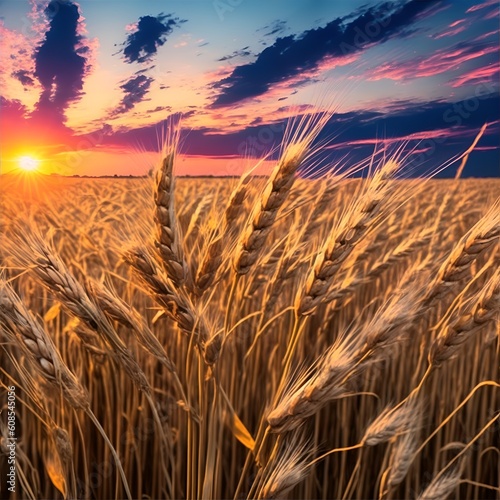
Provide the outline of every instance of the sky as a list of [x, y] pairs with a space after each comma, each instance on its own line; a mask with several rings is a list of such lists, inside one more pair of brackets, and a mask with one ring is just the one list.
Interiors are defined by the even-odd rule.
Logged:
[[488, 126], [466, 163], [464, 177], [500, 177], [500, 123], [499, 0], [441, 0], [265, 0], [0, 0], [0, 172], [5, 173], [25, 165], [37, 165], [42, 173], [68, 175], [143, 175], [154, 166], [169, 123], [181, 124], [180, 155], [177, 166], [178, 175], [237, 175], [265, 157], [264, 165], [272, 165], [287, 128], [303, 116], [327, 109], [336, 110], [318, 139], [323, 146], [317, 158], [312, 158], [308, 173], [357, 164], [380, 150], [394, 151], [404, 146], [406, 176], [439, 171], [440, 176], [454, 177], [461, 155], [469, 148], [484, 123]]

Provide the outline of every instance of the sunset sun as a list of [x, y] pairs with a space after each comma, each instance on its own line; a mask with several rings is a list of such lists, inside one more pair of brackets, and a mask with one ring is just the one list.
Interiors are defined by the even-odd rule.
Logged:
[[34, 171], [38, 169], [40, 162], [41, 161], [37, 159], [30, 156], [23, 156], [19, 158], [18, 163], [20, 168], [24, 171]]

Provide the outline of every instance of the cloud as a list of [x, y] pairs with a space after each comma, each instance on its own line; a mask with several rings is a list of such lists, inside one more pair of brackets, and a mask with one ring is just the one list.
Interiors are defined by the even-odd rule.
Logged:
[[489, 82], [498, 81], [498, 77], [500, 72], [500, 66], [497, 61], [496, 63], [483, 67], [475, 69], [457, 78], [452, 82], [451, 87], [460, 87], [464, 85], [477, 85]]
[[23, 86], [27, 86], [31, 87], [34, 86], [35, 81], [27, 70], [19, 70], [12, 73], [11, 76], [15, 78], [20, 81], [23, 85]]
[[0, 95], [0, 106], [2, 110], [2, 119], [1, 123], [6, 124], [10, 122], [17, 122], [20, 120], [24, 119], [27, 111], [26, 107], [18, 100], [9, 100]]
[[113, 111], [112, 115], [122, 114], [130, 110], [135, 107], [135, 105], [142, 101], [147, 93], [153, 80], [154, 79], [141, 74], [131, 78], [120, 86], [124, 93], [125, 94], [118, 107]]
[[498, 53], [498, 47], [478, 38], [473, 40], [460, 42], [449, 47], [442, 49], [436, 50], [432, 55], [420, 56], [403, 61], [382, 64], [375, 68], [371, 68], [365, 76], [367, 80], [375, 81], [383, 79], [389, 79], [399, 81], [408, 81], [418, 78], [429, 77], [455, 70], [465, 63], [484, 56]]
[[[387, 109], [383, 112], [357, 111], [334, 116], [328, 127], [331, 133], [336, 132], [336, 138], [329, 148], [337, 153], [337, 159], [348, 153], [351, 162], [361, 161], [369, 156], [375, 145], [383, 143], [392, 144], [406, 142], [409, 150], [413, 147], [430, 149], [427, 154], [419, 155], [409, 159], [409, 168], [415, 170], [412, 174], [422, 174], [446, 162], [455, 155], [463, 153], [470, 145], [484, 123], [490, 124], [480, 144], [490, 146], [489, 152], [467, 166], [466, 175], [499, 177], [498, 165], [500, 161], [500, 130], [497, 111], [500, 105], [500, 98], [493, 87], [485, 86], [482, 96], [455, 102], [440, 100], [423, 103], [403, 101], [401, 107], [395, 102], [392, 109]], [[454, 169], [443, 172], [442, 177], [454, 175]], [[384, 130], [384, 140], [380, 138], [380, 130]]]
[[466, 13], [469, 13], [477, 11], [485, 8], [492, 7], [498, 7], [498, 0], [487, 0], [480, 3], [471, 7], [466, 10]]
[[[19, 97], [19, 81], [24, 87], [24, 91], [23, 100], [32, 108], [39, 96], [39, 87], [33, 79], [34, 67], [33, 52], [36, 44], [32, 38], [21, 32], [9, 29], [4, 25], [4, 21], [0, 19], [0, 38], [1, 42], [0, 59], [0, 85], [3, 97], [12, 100]], [[29, 82], [28, 77], [31, 78], [33, 85]]]
[[134, 73], [134, 75], [138, 75], [146, 73], [156, 68], [156, 65], [151, 65], [151, 66], [138, 70]]
[[158, 48], [164, 45], [167, 40], [168, 35], [170, 35], [175, 27], [186, 21], [178, 18], [174, 18], [169, 14], [161, 14], [155, 17], [149, 15], [141, 17], [134, 27], [134, 31], [128, 35], [123, 51], [125, 62], [132, 63], [136, 62], [141, 63], [151, 60], [157, 52]]
[[259, 30], [257, 31], [266, 31], [263, 36], [265, 37], [274, 35], [282, 33], [286, 30], [287, 24], [285, 20], [275, 20], [275, 21], [268, 25], [267, 25]]
[[392, 38], [409, 35], [404, 30], [415, 21], [433, 12], [442, 5], [441, 1], [431, 3], [413, 0], [403, 3], [387, 2], [368, 8], [347, 24], [340, 18], [336, 18], [324, 26], [306, 31], [299, 36], [292, 35], [278, 38], [274, 44], [264, 49], [252, 63], [236, 66], [230, 75], [212, 85], [218, 94], [212, 104], [213, 107], [229, 106], [243, 100], [264, 94], [274, 85], [292, 78], [301, 73], [316, 70], [323, 60], [330, 58], [344, 58], [378, 43], [382, 43]]
[[236, 57], [245, 57], [251, 54], [250, 50], [249, 52], [248, 50], [249, 46], [247, 46], [239, 50], [234, 51], [232, 54], [224, 56], [216, 60], [219, 61], [226, 61], [232, 59]]
[[[351, 164], [368, 159], [373, 152], [375, 146], [408, 143], [408, 150], [417, 146], [421, 153], [426, 150], [426, 154], [413, 164], [420, 174], [435, 167], [467, 149], [485, 121], [490, 124], [481, 142], [490, 156], [480, 156], [484, 163], [471, 164], [471, 168], [477, 169], [475, 175], [498, 175], [497, 162], [500, 156], [498, 109], [500, 105], [500, 97], [492, 92], [475, 99], [456, 102], [440, 100], [425, 102], [401, 101], [382, 111], [369, 109], [335, 114], [318, 137], [318, 142], [329, 142], [330, 146], [325, 151], [319, 166], [324, 166], [338, 161], [348, 153]], [[297, 121], [303, 115], [312, 111], [310, 105], [298, 109], [294, 107], [282, 107], [273, 114], [281, 117], [273, 121], [264, 121], [259, 117], [252, 121], [248, 116], [245, 121], [251, 125], [236, 131], [222, 133], [216, 128], [202, 128], [183, 130], [181, 138], [183, 154], [216, 157], [246, 156], [260, 158], [282, 141], [287, 116], [293, 116]], [[106, 143], [118, 145], [139, 144], [147, 151], [157, 151], [157, 134], [162, 122], [126, 131], [120, 130], [106, 137]], [[454, 175], [450, 170], [442, 175]], [[383, 129], [383, 138], [379, 136]]]
[[150, 110], [149, 108], [146, 112], [146, 113], [150, 114], [162, 111], [166, 111], [170, 112], [172, 108], [170, 107], [172, 106], [158, 106]]
[[90, 50], [82, 34], [83, 27], [78, 5], [68, 0], [51, 0], [44, 11], [49, 22], [48, 29], [41, 44], [36, 50], [34, 55], [35, 63], [35, 76], [42, 86], [43, 90], [34, 112], [51, 115], [53, 119], [61, 122], [65, 121], [64, 113], [69, 104], [81, 97], [84, 78], [89, 69], [87, 62]]
[[[67, 145], [71, 144], [71, 140], [73, 136], [72, 131], [59, 121], [50, 119], [39, 114], [35, 115], [30, 115], [28, 109], [18, 100], [10, 100], [0, 96], [0, 105], [2, 112], [0, 115], [0, 148], [6, 157], [22, 150], [28, 145], [31, 151], [43, 150], [46, 151], [60, 149]], [[29, 138], [29, 143], [27, 143], [27, 138]]]
[[431, 36], [431, 38], [435, 39], [439, 39], [441, 38], [454, 36], [466, 30], [469, 27], [463, 25], [459, 26], [455, 25], [455, 26], [450, 25], [449, 29], [446, 29], [446, 30]]

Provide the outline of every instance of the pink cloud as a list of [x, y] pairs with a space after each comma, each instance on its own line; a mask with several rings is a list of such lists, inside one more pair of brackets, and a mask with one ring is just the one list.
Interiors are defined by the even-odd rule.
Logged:
[[469, 13], [477, 11], [490, 6], [498, 5], [498, 0], [488, 0], [484, 2], [473, 6], [466, 10], [466, 13]]
[[496, 30], [494, 31], [488, 32], [475, 38], [473, 41], [481, 41], [486, 39], [492, 36], [494, 36], [498, 37], [498, 35], [500, 32], [500, 30]]
[[485, 16], [484, 15], [484, 19], [490, 20], [488, 19], [494, 19], [499, 17], [499, 13], [498, 10], [494, 10]]
[[[29, 89], [29, 93], [39, 93], [40, 89], [36, 81], [33, 77], [34, 69], [34, 61], [32, 57], [32, 53], [34, 49], [34, 41], [23, 34], [5, 27], [4, 23], [0, 19], [0, 38], [2, 41], [2, 49], [0, 52], [0, 82], [3, 96], [9, 99], [19, 98], [20, 83], [12, 74], [16, 72], [23, 71], [33, 79], [34, 85]], [[37, 99], [34, 96], [31, 100]]]
[[377, 68], [371, 71], [366, 77], [369, 80], [375, 81], [383, 79], [390, 79], [398, 81], [410, 80], [416, 78], [429, 77], [457, 69], [465, 62], [476, 59], [485, 55], [498, 52], [498, 46], [490, 46], [479, 48], [475, 51], [473, 46], [469, 46], [465, 47], [456, 45], [453, 50], [447, 49], [442, 49], [437, 51], [431, 56], [426, 58], [420, 56], [397, 64], [391, 63], [382, 64]]
[[470, 84], [476, 85], [482, 83], [488, 82], [493, 80], [493, 77], [497, 76], [500, 72], [500, 65], [498, 63], [480, 68], [477, 68], [464, 75], [461, 76], [453, 81], [452, 86], [454, 88], [462, 86], [466, 84], [472, 85]]
[[390, 146], [397, 143], [428, 139], [433, 139], [437, 137], [450, 137], [458, 134], [447, 129], [437, 129], [430, 131], [424, 131], [399, 137], [382, 139], [378, 138], [362, 139], [343, 142], [330, 145], [325, 148], [328, 149], [337, 149], [348, 146], [379, 145]]
[[[440, 129], [418, 132], [398, 137], [382, 139], [378, 137], [341, 142], [329, 145], [324, 149], [342, 149], [347, 147], [364, 146], [391, 146], [398, 144], [409, 143], [415, 141], [433, 140], [437, 138], [450, 138], [461, 139], [475, 136], [477, 131], [462, 128], [454, 130], [448, 129]], [[426, 148], [421, 146], [420, 149], [411, 150], [413, 154], [420, 152]], [[497, 122], [488, 124], [492, 126], [499, 122]], [[491, 130], [491, 133], [497, 133], [496, 130]], [[490, 149], [498, 149], [498, 147], [494, 147]], [[488, 128], [485, 134], [488, 135]]]
[[466, 26], [457, 26], [453, 28], [437, 34], [431, 36], [431, 38], [436, 39], [444, 38], [445, 37], [454, 36], [466, 30]]

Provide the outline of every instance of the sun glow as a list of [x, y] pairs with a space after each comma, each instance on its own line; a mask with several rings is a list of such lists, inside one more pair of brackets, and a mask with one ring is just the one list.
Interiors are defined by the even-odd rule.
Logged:
[[25, 171], [34, 171], [38, 169], [40, 162], [41, 161], [37, 159], [30, 156], [23, 156], [18, 159], [18, 163], [20, 168]]

